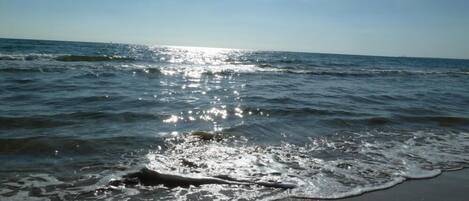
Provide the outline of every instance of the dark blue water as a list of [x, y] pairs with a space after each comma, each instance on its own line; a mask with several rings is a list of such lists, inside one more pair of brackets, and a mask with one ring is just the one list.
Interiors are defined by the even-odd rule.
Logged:
[[[0, 39], [0, 164], [0, 200], [43, 199], [47, 200], [104, 199], [190, 199], [221, 200], [236, 198], [249, 200], [294, 197], [335, 198], [348, 196], [395, 185], [409, 178], [435, 177], [442, 171], [467, 167], [469, 162], [469, 60], [381, 57], [181, 47], [172, 47], [70, 42]], [[224, 175], [243, 180], [296, 184], [297, 188], [286, 190], [258, 186], [208, 185], [188, 188], [144, 187], [120, 188], [105, 192], [95, 190], [127, 173], [136, 171], [144, 166], [163, 173], [198, 177]], [[216, 140], [197, 140], [191, 133], [199, 131], [216, 134]]]

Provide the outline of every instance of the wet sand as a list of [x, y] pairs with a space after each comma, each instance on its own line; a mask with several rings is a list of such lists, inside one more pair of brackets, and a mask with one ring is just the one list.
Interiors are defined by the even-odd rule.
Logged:
[[[469, 169], [466, 169], [461, 170], [444, 172], [440, 175], [434, 178], [417, 180], [409, 180], [402, 183], [391, 188], [377, 191], [369, 192], [362, 195], [343, 199], [338, 199], [335, 201], [469, 201]], [[301, 199], [289, 199], [292, 200], [303, 200]]]

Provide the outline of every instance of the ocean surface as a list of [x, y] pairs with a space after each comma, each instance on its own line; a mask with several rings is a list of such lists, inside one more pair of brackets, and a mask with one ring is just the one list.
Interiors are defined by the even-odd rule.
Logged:
[[[239, 199], [243, 200], [276, 199], [291, 197], [326, 198], [341, 198], [396, 185], [408, 179], [435, 177], [443, 171], [463, 168], [469, 166], [469, 60], [364, 56], [183, 47], [150, 46], [122, 44], [0, 39], [0, 200], [128, 200], [175, 200], [218, 200]], [[224, 176], [248, 182], [275, 182], [295, 185], [294, 189], [281, 189], [256, 185], [242, 185], [214, 184], [187, 187], [143, 186], [106, 188], [110, 181], [120, 179], [123, 175], [137, 171], [144, 167], [166, 174], [195, 178]], [[213, 134], [213, 139], [202, 139], [195, 134]]]

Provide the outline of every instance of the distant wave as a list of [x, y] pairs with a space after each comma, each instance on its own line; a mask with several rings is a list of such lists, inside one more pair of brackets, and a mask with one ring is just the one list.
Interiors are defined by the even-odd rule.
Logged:
[[0, 66], [0, 72], [9, 73], [32, 73], [51, 72], [63, 72], [67, 70], [67, 68], [59, 67], [31, 67], [9, 67], [1, 68]]
[[[312, 68], [294, 69], [286, 67], [267, 67], [268, 65], [259, 66], [239, 64], [235, 65], [209, 66], [193, 66], [189, 65], [177, 66], [156, 66], [152, 64], [146, 65], [136, 64], [130, 63], [130, 65], [121, 65], [105, 67], [107, 69], [111, 69], [119, 71], [128, 71], [134, 73], [153, 75], [191, 75], [195, 74], [200, 75], [222, 75], [245, 74], [257, 74], [261, 73], [274, 74], [292, 74], [316, 76], [345, 77], [369, 77], [392, 76], [465, 76], [469, 75], [469, 71], [429, 71], [407, 70], [369, 69], [342, 69], [324, 68], [316, 69]], [[135, 59], [125, 57], [89, 56], [61, 56], [54, 60], [61, 62], [113, 62], [136, 61]], [[35, 67], [24, 66], [18, 67], [6, 66], [0, 68], [0, 72], [11, 73], [58, 72], [63, 72], [72, 68], [58, 66], [51, 66]], [[87, 76], [96, 77], [97, 74], [102, 75], [112, 75], [111, 71], [106, 74], [101, 73], [90, 73], [98, 69], [94, 66], [89, 66], [91, 71]], [[88, 66], [83, 66], [81, 69], [86, 70]]]
[[121, 56], [90, 56], [72, 55], [67, 55], [63, 56], [59, 56], [54, 59], [58, 61], [69, 62], [80, 62], [78, 61], [91, 62], [110, 61], [135, 61], [135, 59], [133, 58]]
[[0, 54], [0, 60], [20, 61], [44, 60], [53, 60], [65, 62], [95, 62], [116, 61], [136, 61], [136, 59], [130, 57], [114, 55], [110, 56], [104, 55], [63, 55], [45, 54], [41, 54], [34, 53], [30, 54]]
[[12, 60], [10, 61], [21, 60], [27, 61], [36, 60], [48, 60], [52, 59], [57, 56], [50, 54], [40, 54], [36, 53], [28, 54], [1, 54], [0, 52], [0, 61], [3, 60]]
[[295, 74], [321, 75], [327, 76], [346, 77], [359, 77], [382, 76], [391, 76], [414, 75], [468, 75], [469, 72], [461, 71], [429, 71], [395, 70], [366, 69], [352, 70], [336, 70], [338, 71], [330, 70], [297, 70], [285, 69], [275, 70], [275, 71], [279, 72]]
[[[147, 73], [155, 73], [159, 74], [162, 70], [171, 74], [182, 74], [195, 72], [199, 74], [207, 74], [205, 75], [219, 74], [260, 73], [280, 73], [322, 76], [347, 77], [393, 76], [434, 75], [462, 76], [469, 75], [469, 72], [465, 68], [440, 70], [442, 69], [428, 69], [424, 70], [414, 69], [408, 69], [373, 67], [359, 64], [326, 62], [322, 63], [313, 63], [299, 59], [287, 60], [275, 60], [268, 62], [261, 62], [253, 60], [244, 60], [240, 58], [229, 58], [221, 61], [214, 59], [203, 65], [189, 62], [184, 64], [176, 65], [170, 61], [161, 60], [160, 53], [157, 52], [152, 55], [145, 57], [138, 56], [106, 55], [44, 54], [35, 53], [23, 54], [0, 54], [0, 61], [47, 61], [70, 62], [125, 62], [125, 64], [130, 64], [128, 68], [123, 65], [119, 69], [133, 69]], [[49, 67], [40, 68], [36, 67], [34, 68], [5, 66], [4, 68], [0, 68], [0, 72], [40, 72], [62, 70], [57, 68]], [[157, 64], [163, 64], [156, 67], [147, 65], [154, 65]], [[145, 61], [145, 64], [140, 63]]]

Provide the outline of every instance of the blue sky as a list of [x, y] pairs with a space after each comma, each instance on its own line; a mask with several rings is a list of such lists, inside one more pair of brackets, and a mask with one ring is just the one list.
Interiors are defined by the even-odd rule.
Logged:
[[212, 0], [81, 0], [0, 0], [0, 37], [85, 41], [133, 43], [155, 45], [173, 45], [298, 51], [398, 56], [446, 57], [455, 58], [469, 58], [469, 0], [389, 0], [385, 1], [371, 0], [238, 0], [234, 1]]

